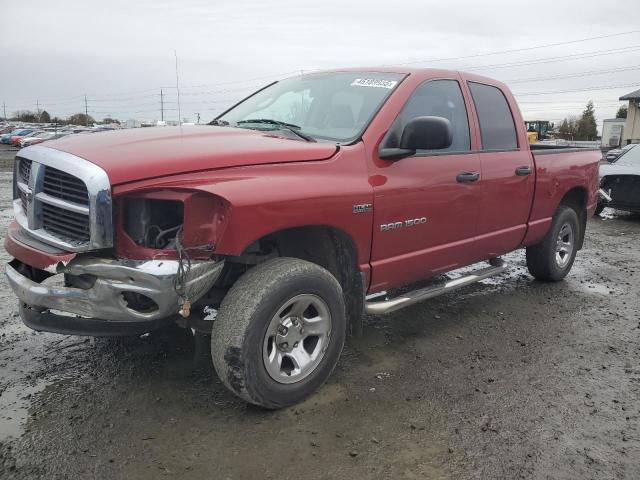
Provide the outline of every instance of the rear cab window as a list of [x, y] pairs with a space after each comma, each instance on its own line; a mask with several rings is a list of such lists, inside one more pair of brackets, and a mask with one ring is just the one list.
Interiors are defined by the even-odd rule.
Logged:
[[468, 82], [479, 122], [482, 146], [482, 150], [513, 150], [518, 148], [517, 135], [513, 116], [506, 98], [501, 90], [494, 86], [473, 82]]

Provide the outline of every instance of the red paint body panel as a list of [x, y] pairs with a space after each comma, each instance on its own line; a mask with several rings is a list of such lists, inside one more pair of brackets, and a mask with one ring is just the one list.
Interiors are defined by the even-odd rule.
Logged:
[[216, 245], [216, 254], [239, 255], [250, 245], [267, 234], [294, 227], [320, 225], [332, 227], [346, 233], [354, 242], [357, 249], [358, 263], [367, 276], [371, 241], [372, 212], [353, 214], [353, 204], [373, 203], [372, 191], [364, 161], [364, 148], [362, 142], [349, 146], [344, 146], [331, 160], [232, 168], [216, 171], [200, 172], [127, 184], [114, 188], [114, 197], [119, 198], [144, 190], [153, 190], [169, 188], [205, 192], [222, 199], [228, 206], [224, 220], [218, 227], [213, 241]]
[[107, 172], [112, 185], [155, 177], [161, 177], [189, 172], [249, 165], [308, 161], [330, 158], [336, 151], [336, 146], [328, 143], [310, 143], [276, 136], [252, 130], [226, 127], [202, 126], [185, 126], [130, 129], [92, 134], [68, 136], [48, 143], [47, 146], [76, 155], [100, 166]]
[[561, 200], [568, 191], [574, 188], [581, 188], [586, 196], [587, 215], [592, 216], [597, 203], [598, 177], [598, 163], [602, 155], [598, 150], [588, 151], [551, 152], [544, 154], [538, 154], [534, 152], [536, 167], [536, 190], [529, 222], [531, 226], [523, 242], [523, 246], [532, 245], [540, 241], [545, 235], [552, 216]]
[[65, 264], [71, 261], [77, 255], [74, 253], [68, 253], [54, 254], [45, 252], [34, 248], [21, 242], [15, 238], [16, 231], [20, 230], [20, 226], [13, 220], [8, 229], [8, 233], [5, 238], [4, 247], [7, 252], [13, 257], [24, 263], [36, 268], [43, 270], [61, 263]]
[[[128, 195], [173, 196], [193, 202], [194, 211], [185, 220], [185, 240], [192, 245], [205, 241], [215, 244], [215, 255], [239, 255], [255, 241], [268, 234], [295, 227], [323, 225], [337, 229], [349, 236], [357, 249], [358, 263], [371, 292], [395, 287], [538, 242], [549, 229], [551, 218], [563, 196], [573, 188], [584, 189], [590, 213], [595, 207], [598, 183], [597, 165], [600, 155], [598, 151], [560, 151], [532, 155], [519, 109], [508, 89], [503, 84], [480, 76], [442, 70], [377, 69], [407, 74], [378, 112], [359, 140], [350, 146], [323, 142], [313, 143], [271, 136], [262, 132], [224, 127], [149, 128], [87, 135], [47, 142], [47, 146], [80, 156], [102, 167], [111, 179], [117, 210]], [[379, 158], [378, 146], [416, 87], [429, 79], [453, 79], [460, 83], [469, 118], [471, 149], [470, 153], [408, 157], [394, 162]], [[467, 80], [494, 85], [504, 92], [514, 117], [519, 148], [502, 152], [482, 152], [478, 122]], [[143, 258], [156, 255], [158, 251], [139, 248], [118, 229], [116, 254], [126, 258]], [[380, 224], [427, 217], [426, 223], [394, 231], [381, 232]], [[457, 183], [455, 176], [462, 171], [480, 171], [480, 180], [470, 184]], [[528, 165], [535, 171], [527, 177], [515, 176], [515, 168]], [[373, 212], [353, 213], [355, 204], [373, 204]]]

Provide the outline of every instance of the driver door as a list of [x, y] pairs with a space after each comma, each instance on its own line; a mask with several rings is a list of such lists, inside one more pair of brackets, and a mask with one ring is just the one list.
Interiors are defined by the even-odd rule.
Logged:
[[451, 146], [443, 150], [418, 151], [413, 156], [394, 161], [380, 159], [376, 152], [371, 175], [374, 192], [374, 219], [372, 253], [372, 278], [370, 291], [378, 291], [406, 284], [478, 261], [475, 247], [480, 200], [480, 159], [472, 150], [468, 114], [463, 94], [457, 79], [438, 79], [427, 81], [417, 87], [383, 141], [383, 147], [398, 147], [404, 125], [417, 116], [435, 116], [447, 118], [452, 125], [453, 139]]

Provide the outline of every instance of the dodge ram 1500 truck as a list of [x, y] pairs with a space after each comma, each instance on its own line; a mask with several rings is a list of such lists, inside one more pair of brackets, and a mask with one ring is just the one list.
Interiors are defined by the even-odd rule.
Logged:
[[[500, 255], [525, 247], [528, 271], [539, 280], [558, 281], [567, 275], [583, 242], [587, 218], [592, 215], [597, 203], [599, 150], [530, 147], [519, 108], [506, 85], [474, 74], [432, 69], [351, 69], [303, 75], [272, 83], [221, 114], [207, 126], [133, 129], [60, 139], [18, 151], [14, 179], [14, 220], [4, 245], [14, 259], [6, 267], [7, 278], [19, 300], [21, 319], [34, 330], [94, 336], [140, 334], [180, 320], [185, 327], [211, 333], [211, 352], [215, 368], [227, 388], [247, 401], [270, 409], [290, 405], [306, 397], [327, 379], [339, 359], [347, 333], [359, 329], [363, 313], [384, 314], [502, 272], [506, 266]], [[396, 295], [382, 294], [430, 277], [442, 280]], [[483, 261], [489, 264], [475, 271], [452, 276], [445, 273]]]

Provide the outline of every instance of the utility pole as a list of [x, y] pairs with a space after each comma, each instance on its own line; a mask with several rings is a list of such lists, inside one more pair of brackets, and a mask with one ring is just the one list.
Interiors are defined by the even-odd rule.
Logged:
[[38, 119], [38, 123], [41, 123], [41, 117], [39, 104], [39, 100], [36, 100], [37, 111]]
[[6, 104], [7, 103], [3, 102], [3, 108], [4, 118], [5, 122], [7, 120], [6, 111]]
[[163, 91], [161, 88], [160, 93], [161, 112], [161, 121], [164, 122], [164, 108], [163, 95]]
[[88, 126], [88, 118], [89, 120], [88, 111], [87, 97], [85, 93], [84, 97], [85, 109], [85, 126], [89, 127]]
[[201, 123], [200, 122], [200, 113], [196, 113], [197, 117], [197, 124]]
[[178, 123], [181, 127], [182, 125], [181, 111], [180, 98], [179, 80], [178, 71], [178, 63], [177, 50], [174, 50], [175, 60], [176, 85], [177, 95], [178, 117]]

